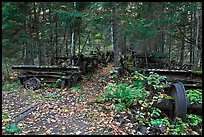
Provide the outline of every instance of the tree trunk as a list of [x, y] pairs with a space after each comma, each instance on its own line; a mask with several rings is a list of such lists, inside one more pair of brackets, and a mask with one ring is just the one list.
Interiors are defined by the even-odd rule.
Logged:
[[52, 26], [53, 22], [52, 24], [53, 21], [51, 15], [51, 3], [49, 3], [49, 14], [50, 28], [50, 46], [49, 44], [51, 52], [51, 57], [50, 64], [53, 65], [55, 64], [54, 48], [53, 32]]
[[[58, 23], [56, 21], [55, 26], [55, 55], [57, 58], [58, 54]], [[56, 61], [56, 63], [57, 63], [57, 62]]]
[[[179, 63], [181, 67], [183, 65], [184, 57], [185, 43], [185, 37], [182, 37], [180, 51], [180, 60]], [[184, 29], [184, 35], [185, 33], [185, 27]]]
[[[190, 44], [190, 64], [193, 64], [193, 42]], [[193, 28], [194, 28], [193, 25], [193, 12], [191, 12], [191, 21], [192, 23], [190, 32], [190, 36], [193, 41]]]
[[81, 46], [80, 48], [81, 43], [80, 32], [78, 32], [78, 55], [79, 55], [81, 48], [80, 50]]
[[113, 27], [112, 31], [113, 39], [113, 43], [114, 59], [114, 63], [115, 67], [120, 67], [120, 58], [119, 54], [118, 41], [118, 32], [119, 26], [117, 18], [117, 2], [112, 2], [112, 15], [113, 13], [112, 19], [112, 23]]
[[46, 64], [46, 58], [45, 60], [46, 52], [46, 46], [45, 41], [46, 37], [45, 39], [46, 35], [45, 33], [46, 31], [46, 3], [44, 2], [42, 2], [42, 6], [43, 18], [43, 23], [41, 24], [42, 26], [41, 41], [41, 64], [44, 65]]
[[65, 47], [67, 40], [68, 36], [67, 35], [67, 31], [65, 30], [64, 38], [62, 42], [61, 51], [61, 56], [65, 56]]
[[22, 42], [21, 49], [21, 59], [24, 66], [25, 64], [26, 50], [25, 44], [26, 43]]
[[194, 62], [195, 60], [194, 64], [196, 70], [199, 66], [198, 67], [199, 55], [199, 44], [198, 46], [199, 42], [198, 44], [199, 36], [199, 24], [200, 26], [199, 21], [199, 5], [197, 5], [197, 11], [195, 13], [196, 26], [194, 27], [196, 27], [195, 36], [195, 48], [194, 53], [195, 51], [194, 56]]
[[[73, 30], [72, 33], [72, 39], [71, 42], [72, 42], [71, 46], [72, 44], [71, 49], [71, 57], [74, 57], [75, 55], [75, 46], [76, 40], [75, 42], [76, 38], [75, 30]], [[72, 61], [72, 65], [76, 64], [75, 63], [73, 58]]]
[[[34, 41], [35, 47], [36, 48], [38, 48], [39, 38], [38, 29], [38, 25], [37, 27], [38, 23], [38, 20], [36, 8], [35, 2], [33, 3], [34, 9], [34, 30], [36, 34], [36, 37], [34, 39], [35, 43]], [[37, 57], [38, 56], [38, 52], [36, 52]], [[35, 64], [35, 61], [34, 62]]]
[[39, 55], [38, 53], [39, 61], [39, 65], [42, 65], [42, 50], [41, 46], [42, 48], [41, 42], [42, 38], [41, 40], [40, 32], [40, 28], [41, 24], [39, 20], [39, 18], [41, 11], [41, 3], [39, 3], [38, 12], [36, 15], [36, 20], [38, 24], [36, 25], [38, 25], [37, 30], [37, 41], [38, 49]]
[[30, 59], [29, 59], [31, 64], [34, 65], [35, 53], [35, 49], [34, 51], [35, 48], [33, 42], [32, 33], [32, 13], [30, 10], [29, 14], [30, 24], [29, 22], [28, 28], [28, 32], [29, 34], [28, 35], [30, 40], [32, 40], [31, 44], [30, 42], [29, 45], [30, 48], [31, 46], [31, 49], [29, 49], [31, 55]]

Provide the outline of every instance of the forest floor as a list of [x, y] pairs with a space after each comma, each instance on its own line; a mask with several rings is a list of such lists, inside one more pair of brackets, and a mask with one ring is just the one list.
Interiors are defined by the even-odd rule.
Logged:
[[[102, 96], [105, 92], [104, 88], [105, 88], [107, 84], [115, 83], [110, 77], [110, 71], [113, 70], [113, 66], [114, 65], [110, 64], [106, 67], [99, 67], [91, 74], [84, 76], [82, 80], [75, 86], [71, 88], [59, 89], [60, 88], [49, 87], [49, 85], [42, 85], [41, 89], [33, 91], [34, 90], [25, 90], [22, 85], [16, 88], [9, 91], [2, 90], [2, 135], [9, 135], [6, 131], [6, 123], [11, 123], [13, 122], [11, 117], [16, 114], [17, 114], [29, 106], [34, 103], [40, 102], [35, 110], [27, 115], [27, 116], [16, 124], [20, 127], [21, 131], [17, 133], [14, 133], [14, 135], [129, 135], [129, 134], [158, 135], [162, 132], [166, 135], [165, 130], [162, 126], [159, 130], [148, 127], [142, 126], [138, 123], [138, 119], [143, 116], [143, 119], [149, 119], [143, 115], [148, 110], [142, 109], [133, 108], [133, 112], [128, 111], [117, 111], [116, 109], [112, 109], [115, 103], [108, 101], [101, 103], [97, 102], [96, 99]], [[194, 129], [188, 129], [188, 132], [193, 135], [198, 134], [202, 134], [202, 124], [200, 124], [198, 128]], [[3, 115], [7, 115], [7, 117], [3, 119]], [[53, 97], [50, 95], [55, 95]], [[135, 119], [138, 115], [139, 117]]]
[[[105, 87], [106, 83], [110, 82], [109, 76], [109, 72], [114, 68], [110, 64], [109, 66], [102, 68], [97, 69], [89, 78], [83, 80], [78, 84], [78, 88], [72, 89], [71, 88], [62, 90], [55, 88], [42, 88], [38, 90], [32, 91], [27, 91], [22, 87], [13, 90], [16, 92], [2, 91], [2, 112], [7, 114], [12, 115], [16, 114], [26, 108], [33, 103], [37, 102], [41, 102], [34, 111], [27, 116], [16, 124], [21, 128], [21, 132], [14, 134], [19, 135], [40, 135], [51, 134], [70, 135], [74, 134], [93, 135], [100, 135], [113, 134], [114, 130], [111, 130], [113, 125], [109, 123], [113, 120], [113, 112], [108, 114], [100, 110], [94, 100], [104, 92], [103, 88]], [[2, 126], [2, 134], [8, 134], [5, 132], [6, 124], [10, 119], [3, 119]], [[50, 98], [46, 99], [45, 96], [51, 93], [57, 93], [58, 98]], [[101, 78], [106, 81], [100, 82], [99, 80]]]

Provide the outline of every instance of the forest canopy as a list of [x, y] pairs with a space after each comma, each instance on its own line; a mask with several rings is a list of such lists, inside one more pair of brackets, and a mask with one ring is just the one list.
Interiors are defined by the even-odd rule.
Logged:
[[202, 61], [202, 9], [201, 2], [2, 2], [2, 51], [3, 63], [8, 62], [15, 64], [28, 64], [51, 65], [55, 64], [55, 56], [74, 56], [78, 54], [83, 50], [83, 54], [88, 54], [91, 50], [112, 51], [117, 52], [118, 56], [114, 56], [114, 59], [119, 60], [119, 55], [119, 54], [126, 55], [132, 49], [136, 49], [137, 52], [153, 52], [165, 54], [169, 57], [169, 61], [174, 59], [179, 65], [188, 64], [194, 64], [196, 69], [201, 69]]

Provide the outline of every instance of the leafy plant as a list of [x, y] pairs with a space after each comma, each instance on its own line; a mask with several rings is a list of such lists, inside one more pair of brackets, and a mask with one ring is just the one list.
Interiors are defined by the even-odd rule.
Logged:
[[116, 80], [118, 77], [117, 72], [118, 74], [117, 70], [111, 70], [110, 73], [110, 78], [114, 80]]
[[98, 82], [104, 82], [105, 83], [106, 82], [104, 78], [102, 77], [101, 76], [98, 80]]
[[152, 119], [150, 122], [149, 126], [152, 125], [160, 127], [162, 126], [166, 127], [166, 126], [170, 125], [170, 123], [167, 117], [160, 119]]
[[123, 111], [121, 110], [126, 109], [126, 106], [124, 104], [120, 103], [115, 105], [114, 104], [113, 108], [119, 111]]
[[151, 116], [160, 116], [161, 114], [161, 110], [158, 108], [157, 108], [153, 110], [151, 114]]
[[8, 114], [4, 112], [2, 112], [2, 120], [5, 119], [9, 118]]
[[141, 83], [131, 83], [131, 84], [119, 82], [118, 83], [110, 84], [109, 83], [106, 87], [106, 93], [102, 96], [103, 97], [97, 100], [104, 101], [106, 99], [112, 99], [117, 104], [113, 107], [116, 109], [120, 111], [130, 106], [134, 103], [136, 103], [140, 100], [144, 100], [146, 94], [145, 91], [144, 86], [141, 86]]
[[137, 81], [141, 81], [144, 82], [147, 78], [147, 77], [141, 74], [137, 71], [133, 72], [132, 75], [133, 79]]
[[77, 98], [81, 99], [83, 96], [82, 94], [77, 94]]
[[48, 99], [53, 98], [54, 99], [59, 98], [59, 95], [55, 93], [54, 94], [50, 93], [48, 94], [43, 98]]
[[77, 85], [75, 87], [74, 85], [71, 89], [71, 91], [75, 92], [76, 91], [81, 87]]
[[11, 90], [19, 86], [20, 86], [20, 80], [17, 80], [17, 81], [3, 85], [2, 88], [2, 90], [10, 91]]
[[189, 119], [189, 124], [193, 126], [197, 126], [197, 125], [202, 123], [202, 117], [194, 114], [190, 114], [188, 115], [187, 116], [188, 121]]
[[61, 84], [62, 80], [61, 79], [57, 79], [56, 82], [56, 86]]
[[168, 86], [169, 86], [170, 83], [166, 81], [166, 76], [161, 76], [156, 73], [152, 72], [148, 73], [151, 75], [147, 76], [143, 76], [145, 75], [138, 73], [140, 72], [135, 71], [132, 75], [133, 79], [137, 81], [141, 81], [139, 82], [143, 83], [147, 82], [147, 85], [152, 86], [153, 86], [153, 88], [157, 91], [163, 91], [164, 88]]
[[166, 76], [161, 76], [156, 73], [152, 72], [150, 72], [150, 75], [146, 78], [147, 82], [148, 85], [153, 86], [156, 91], [163, 91], [163, 88], [168, 86], [169, 84], [166, 80]]
[[11, 124], [7, 124], [6, 127], [6, 131], [5, 129], [6, 132], [11, 134], [16, 133], [21, 131], [21, 129], [15, 124], [17, 123], [13, 123]]
[[190, 104], [198, 104], [202, 103], [202, 93], [201, 89], [188, 89], [190, 90], [186, 90], [187, 99], [190, 101]]

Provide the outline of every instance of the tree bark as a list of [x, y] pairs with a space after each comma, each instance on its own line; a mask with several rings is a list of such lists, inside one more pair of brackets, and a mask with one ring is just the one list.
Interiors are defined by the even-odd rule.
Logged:
[[199, 24], [200, 26], [199, 22], [200, 24], [199, 19], [199, 3], [197, 6], [197, 9], [195, 13], [196, 27], [195, 25], [196, 29], [195, 34], [196, 32], [195, 37], [195, 48], [194, 53], [195, 51], [194, 55], [194, 59], [195, 63], [194, 65], [196, 70], [199, 66], [198, 67], [199, 57], [199, 44], [198, 46], [199, 42], [198, 44], [199, 38]]
[[43, 23], [41, 24], [42, 26], [42, 30], [41, 35], [42, 33], [41, 38], [41, 64], [44, 65], [46, 64], [46, 57], [45, 59], [46, 53], [46, 46], [45, 41], [46, 37], [45, 39], [46, 35], [45, 33], [46, 31], [46, 3], [44, 2], [42, 2], [42, 6], [43, 18]]
[[65, 56], [65, 46], [68, 38], [66, 29], [65, 31], [64, 38], [62, 42], [61, 51], [61, 56]]
[[[72, 43], [71, 46], [72, 44], [71, 49], [71, 57], [74, 57], [75, 55], [75, 49], [76, 37], [75, 30], [73, 30], [72, 33], [72, 40], [71, 41]], [[73, 58], [72, 61], [72, 65], [76, 64], [75, 63]]]
[[[57, 58], [58, 54], [58, 23], [56, 21], [55, 26], [55, 55]], [[57, 62], [56, 61], [56, 63], [57, 63]]]
[[[190, 64], [193, 64], [193, 41], [190, 45]], [[191, 13], [191, 18], [192, 26], [191, 24], [190, 36], [192, 40], [193, 38], [193, 10]]]
[[53, 23], [53, 22], [51, 14], [51, 4], [50, 2], [48, 7], [49, 9], [49, 15], [50, 29], [50, 46], [49, 44], [51, 52], [51, 57], [50, 64], [53, 65], [55, 64], [54, 47], [54, 43], [53, 34], [53, 27], [52, 29], [53, 25], [52, 27]]
[[113, 42], [114, 59], [114, 63], [115, 67], [120, 67], [120, 58], [119, 54], [118, 41], [118, 32], [119, 26], [117, 18], [117, 2], [112, 2], [112, 14], [113, 14], [112, 18], [112, 22], [113, 28], [112, 26], [113, 30], [112, 28]]
[[[183, 65], [184, 57], [185, 43], [185, 38], [183, 36], [182, 38], [180, 50], [180, 58], [179, 63], [181, 67]], [[185, 27], [184, 29], [184, 34], [185, 32]]]

